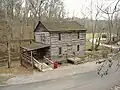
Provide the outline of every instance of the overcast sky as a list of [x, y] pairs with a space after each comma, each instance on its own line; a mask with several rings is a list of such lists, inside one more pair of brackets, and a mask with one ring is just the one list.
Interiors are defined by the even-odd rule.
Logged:
[[[89, 14], [91, 12], [87, 9], [86, 8], [86, 7], [90, 8], [91, 2], [91, 0], [64, 0], [64, 3], [66, 11], [69, 12], [69, 17], [72, 17], [74, 15], [76, 17], [81, 17], [82, 19], [83, 15], [81, 13], [81, 12]], [[114, 1], [116, 0], [93, 0], [93, 4], [95, 4], [97, 2], [99, 6], [103, 5], [104, 3], [104, 7], [108, 7], [106, 6], [111, 5], [114, 7], [115, 3]], [[94, 13], [96, 13], [96, 10], [94, 6], [93, 9]]]
[[65, 3], [65, 8], [68, 13], [69, 11], [69, 16], [73, 16], [73, 11], [74, 13], [75, 16], [79, 16], [80, 12], [80, 9], [86, 4], [90, 4], [87, 2], [85, 3], [86, 0], [66, 0], [64, 1]]

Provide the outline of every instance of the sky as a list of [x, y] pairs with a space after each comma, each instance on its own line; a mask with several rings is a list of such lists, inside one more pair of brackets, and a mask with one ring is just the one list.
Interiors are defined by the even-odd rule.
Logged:
[[[66, 0], [64, 1], [66, 12], [69, 12], [69, 16], [72, 17], [73, 15], [78, 16], [80, 15], [80, 11], [85, 4], [89, 4], [88, 2], [86, 3], [86, 0]], [[84, 11], [85, 11], [85, 10], [84, 9]]]
[[[68, 14], [69, 17], [73, 17], [72, 16], [83, 18], [83, 14], [81, 14], [81, 12], [88, 15], [90, 14], [90, 12], [91, 0], [64, 0], [65, 9]], [[105, 8], [110, 5], [112, 6], [110, 7], [114, 7], [115, 3], [117, 0], [93, 0], [93, 4], [98, 3], [99, 8], [102, 4], [104, 7]], [[96, 10], [94, 6], [92, 9], [93, 10], [93, 14], [97, 13], [96, 12]], [[87, 6], [87, 10], [86, 8]]]

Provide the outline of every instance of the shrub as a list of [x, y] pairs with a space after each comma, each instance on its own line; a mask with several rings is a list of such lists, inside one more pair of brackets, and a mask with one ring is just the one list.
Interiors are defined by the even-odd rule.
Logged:
[[102, 38], [107, 38], [107, 36], [108, 35], [104, 34], [103, 33]]

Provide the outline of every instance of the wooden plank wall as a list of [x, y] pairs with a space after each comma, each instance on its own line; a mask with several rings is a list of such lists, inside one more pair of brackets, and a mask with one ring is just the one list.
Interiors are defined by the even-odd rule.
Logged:
[[[66, 53], [67, 50], [68, 55], [73, 55], [73, 52], [77, 53], [75, 54], [79, 56], [82, 55], [80, 56], [84, 55], [85, 51], [86, 34], [85, 30], [84, 32], [80, 32], [79, 35], [79, 40], [78, 37], [78, 33], [76, 32], [69, 33], [65, 32], [66, 33], [61, 33], [61, 40], [59, 40], [59, 33], [57, 32], [50, 33], [48, 32], [35, 32], [36, 38], [36, 42], [40, 42], [46, 44], [50, 44], [51, 46], [51, 50], [50, 48], [51, 54], [51, 56], [59, 56], [59, 49], [61, 46], [62, 50], [62, 55]], [[77, 47], [79, 44], [79, 50], [81, 51], [77, 51]], [[43, 36], [45, 37], [42, 37]]]
[[38, 42], [46, 44], [50, 44], [50, 36], [49, 32], [35, 32], [35, 41]]
[[[72, 55], [73, 51], [77, 53], [75, 54], [83, 55], [85, 52], [85, 44], [86, 36], [85, 32], [81, 32], [83, 33], [79, 33], [79, 38], [78, 40], [78, 36], [77, 38], [78, 34], [76, 33], [61, 33], [61, 40], [59, 40], [59, 37], [58, 33], [52, 33], [51, 36], [51, 55], [55, 55], [59, 56], [59, 47], [63, 48], [62, 49], [62, 54], [66, 53], [64, 52], [67, 51], [69, 55]], [[80, 49], [79, 50], [81, 51], [77, 51], [77, 45], [79, 45]]]

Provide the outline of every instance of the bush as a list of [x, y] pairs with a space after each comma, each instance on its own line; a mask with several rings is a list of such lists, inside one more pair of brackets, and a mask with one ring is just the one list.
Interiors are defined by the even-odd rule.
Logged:
[[92, 51], [92, 49], [87, 49], [87, 51]]
[[107, 38], [107, 36], [108, 35], [104, 34], [103, 33], [102, 38]]

